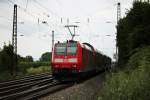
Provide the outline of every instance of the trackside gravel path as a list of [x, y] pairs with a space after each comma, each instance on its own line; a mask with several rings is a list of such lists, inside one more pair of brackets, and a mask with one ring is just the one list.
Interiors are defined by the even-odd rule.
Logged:
[[102, 86], [102, 82], [104, 81], [105, 74], [103, 73], [88, 80], [83, 82], [83, 83], [76, 84], [73, 86], [57, 92], [41, 98], [38, 100], [97, 100], [97, 94], [100, 90]]

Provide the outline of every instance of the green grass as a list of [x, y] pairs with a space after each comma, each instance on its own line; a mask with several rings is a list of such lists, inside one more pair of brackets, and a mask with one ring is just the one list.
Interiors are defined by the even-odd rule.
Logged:
[[51, 70], [50, 66], [41, 66], [36, 68], [32, 67], [28, 69], [27, 70], [27, 74], [35, 74], [47, 72], [51, 72]]
[[0, 76], [0, 81], [6, 81], [4, 80], [14, 79], [14, 77], [12, 77], [8, 71], [1, 71]]
[[18, 64], [17, 71], [17, 76], [16, 77], [12, 77], [10, 74], [10, 72], [3, 69], [0, 70], [0, 81], [5, 81], [6, 80], [18, 78], [22, 77], [26, 75], [39, 74], [37, 73], [51, 72], [50, 62], [21, 62]]
[[98, 100], [150, 100], [150, 46], [148, 47], [142, 48], [137, 50], [137, 52], [131, 56], [126, 68], [127, 68], [127, 70], [125, 69], [116, 73], [112, 73], [106, 77], [106, 81], [103, 86], [103, 89], [100, 91], [99, 95]]
[[36, 61], [38, 62], [20, 62], [18, 65], [18, 67], [33, 67], [46, 66], [50, 66], [50, 62], [40, 62]]

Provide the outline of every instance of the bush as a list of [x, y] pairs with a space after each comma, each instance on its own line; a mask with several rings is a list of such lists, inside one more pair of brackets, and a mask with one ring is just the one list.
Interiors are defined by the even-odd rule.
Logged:
[[50, 66], [50, 62], [20, 62], [18, 67], [28, 67], [28, 66], [33, 67], [36, 68], [34, 67], [45, 66]]
[[32, 67], [33, 68], [37, 68], [41, 66], [49, 66], [50, 68], [50, 62], [20, 62], [18, 65], [18, 71], [24, 73], [25, 74], [27, 70], [28, 69]]
[[9, 44], [7, 47], [5, 44], [3, 48], [0, 52], [0, 70], [3, 71], [8, 71], [8, 69], [10, 73], [11, 72], [13, 71], [12, 64], [13, 58], [12, 60], [13, 56], [13, 49], [12, 45]]
[[150, 51], [149, 53], [150, 49], [150, 46], [145, 47], [136, 49], [134, 54], [130, 57], [128, 64], [127, 63], [128, 70], [135, 69], [136, 68], [145, 65], [143, 66], [148, 65], [150, 65]]
[[[108, 76], [107, 75], [107, 80], [104, 84], [104, 86], [102, 90], [101, 91], [101, 96], [97, 99], [100, 100], [150, 100], [150, 51], [150, 45], [149, 47], [141, 48], [143, 49], [138, 49], [138, 52], [137, 52], [131, 56], [128, 65], [131, 67], [127, 67], [132, 69], [130, 71], [128, 68], [128, 73], [125, 72], [127, 71], [121, 71], [117, 73], [114, 73]], [[134, 66], [134, 69], [131, 68], [133, 68], [132, 66]]]
[[27, 74], [36, 74], [41, 73], [48, 72], [52, 71], [50, 70], [50, 66], [41, 66], [36, 68], [30, 67], [32, 68], [27, 69]]
[[12, 79], [14, 79], [14, 78], [10, 73], [9, 71], [1, 71], [0, 74], [0, 82]]

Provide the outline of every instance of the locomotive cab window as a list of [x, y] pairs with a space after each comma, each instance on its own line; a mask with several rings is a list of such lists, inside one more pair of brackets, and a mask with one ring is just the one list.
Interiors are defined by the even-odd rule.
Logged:
[[77, 49], [77, 44], [75, 43], [69, 43], [67, 47], [67, 55], [76, 55]]
[[64, 44], [57, 44], [55, 48], [55, 54], [58, 55], [65, 55], [66, 51], [66, 45]]

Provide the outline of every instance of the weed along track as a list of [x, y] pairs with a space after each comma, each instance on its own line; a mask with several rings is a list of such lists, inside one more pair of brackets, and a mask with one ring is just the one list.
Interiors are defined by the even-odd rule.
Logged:
[[2, 99], [7, 100], [20, 100], [24, 99], [24, 100], [36, 98], [40, 97], [48, 93], [51, 93], [67, 87], [71, 85], [72, 84], [62, 84], [58, 81], [54, 80], [54, 79], [51, 75], [50, 73], [43, 73], [41, 74], [40, 74], [29, 76], [19, 79], [7, 81], [0, 83], [0, 100]]

